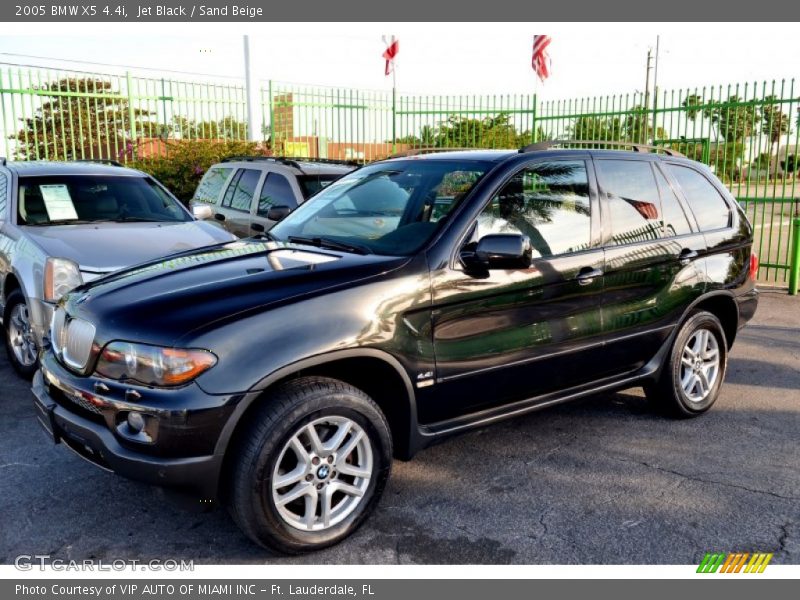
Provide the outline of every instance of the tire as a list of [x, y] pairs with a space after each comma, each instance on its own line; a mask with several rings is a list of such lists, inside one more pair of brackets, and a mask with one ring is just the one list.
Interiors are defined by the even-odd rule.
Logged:
[[[11, 292], [8, 296], [3, 317], [5, 344], [9, 361], [14, 369], [21, 377], [30, 380], [38, 368], [38, 349], [31, 329], [29, 308], [21, 291], [17, 289]], [[33, 351], [33, 357], [29, 353]]]
[[[288, 554], [300, 554], [333, 545], [353, 533], [375, 507], [382, 493], [391, 470], [392, 444], [389, 426], [382, 412], [372, 399], [360, 390], [338, 380], [321, 377], [302, 377], [280, 385], [256, 410], [234, 447], [230, 463], [228, 484], [223, 493], [231, 516], [246, 535], [260, 546]], [[331, 505], [326, 523], [323, 510], [328, 497]], [[319, 438], [316, 447], [310, 436], [312, 428]], [[296, 499], [280, 506], [292, 493]], [[361, 478], [350, 473], [362, 473]], [[342, 437], [336, 436], [346, 429]]]
[[698, 416], [708, 411], [717, 399], [727, 369], [727, 347], [725, 334], [719, 319], [708, 311], [695, 311], [683, 324], [675, 337], [667, 360], [663, 366], [658, 380], [645, 388], [648, 401], [655, 407], [670, 416], [677, 418], [689, 418]]

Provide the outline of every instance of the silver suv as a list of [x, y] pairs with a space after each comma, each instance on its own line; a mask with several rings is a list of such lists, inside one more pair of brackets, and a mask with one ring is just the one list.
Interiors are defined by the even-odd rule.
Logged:
[[9, 359], [20, 376], [31, 377], [36, 370], [38, 350], [47, 331], [54, 306], [62, 295], [79, 285], [121, 268], [176, 252], [233, 240], [234, 236], [209, 223], [197, 222], [185, 207], [160, 184], [147, 174], [106, 161], [92, 162], [8, 162], [0, 157], [0, 307]]
[[356, 163], [323, 159], [309, 159], [256, 156], [230, 157], [208, 169], [190, 202], [196, 217], [200, 219], [214, 219], [225, 229], [240, 237], [249, 237], [266, 231], [311, 196], [357, 167]]

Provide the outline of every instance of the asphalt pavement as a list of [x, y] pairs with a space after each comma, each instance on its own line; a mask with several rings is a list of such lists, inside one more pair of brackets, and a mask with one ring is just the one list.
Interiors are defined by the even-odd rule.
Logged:
[[195, 512], [170, 501], [161, 490], [107, 474], [48, 441], [34, 418], [28, 383], [16, 378], [0, 349], [0, 561], [8, 565], [19, 554], [45, 554], [65, 560], [102, 559], [192, 559], [198, 564], [235, 563], [371, 563], [679, 564], [698, 563], [707, 551], [773, 551], [773, 564], [800, 564], [800, 299], [773, 292], [764, 294], [755, 320], [740, 334], [730, 356], [728, 378], [713, 411], [698, 419], [675, 421], [647, 411], [640, 389], [598, 396], [460, 435], [418, 454], [412, 462], [396, 462], [391, 480], [377, 511], [355, 535], [337, 546], [305, 557], [277, 557], [250, 543], [223, 510]]

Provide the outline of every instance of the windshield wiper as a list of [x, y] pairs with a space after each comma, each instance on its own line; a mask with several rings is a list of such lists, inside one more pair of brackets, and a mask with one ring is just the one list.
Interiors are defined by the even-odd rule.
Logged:
[[288, 241], [295, 243], [302, 244], [360, 254], [364, 255], [373, 253], [370, 249], [361, 245], [338, 241], [330, 238], [318, 237], [288, 236]]
[[35, 226], [39, 227], [55, 225], [63, 225], [86, 224], [90, 224], [96, 222], [91, 220], [71, 219], [59, 219], [55, 220], [50, 220], [45, 222], [35, 223], [26, 223], [26, 225], [31, 226]]

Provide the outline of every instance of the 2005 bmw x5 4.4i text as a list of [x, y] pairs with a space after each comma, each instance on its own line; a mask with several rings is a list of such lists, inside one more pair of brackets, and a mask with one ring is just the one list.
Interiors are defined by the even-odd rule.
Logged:
[[669, 151], [592, 149], [560, 144], [539, 144], [519, 151], [468, 151], [412, 154], [367, 165], [337, 180], [262, 236], [189, 251], [103, 277], [66, 295], [58, 305], [33, 389], [38, 417], [54, 438], [94, 462], [127, 477], [190, 490], [226, 504], [238, 525], [257, 543], [285, 552], [302, 552], [333, 544], [354, 531], [377, 503], [389, 475], [392, 456], [405, 459], [441, 436], [601, 391], [643, 386], [653, 403], [680, 418], [704, 414], [717, 399], [736, 332], [755, 313], [757, 298], [751, 226], [729, 193], [707, 168]]

